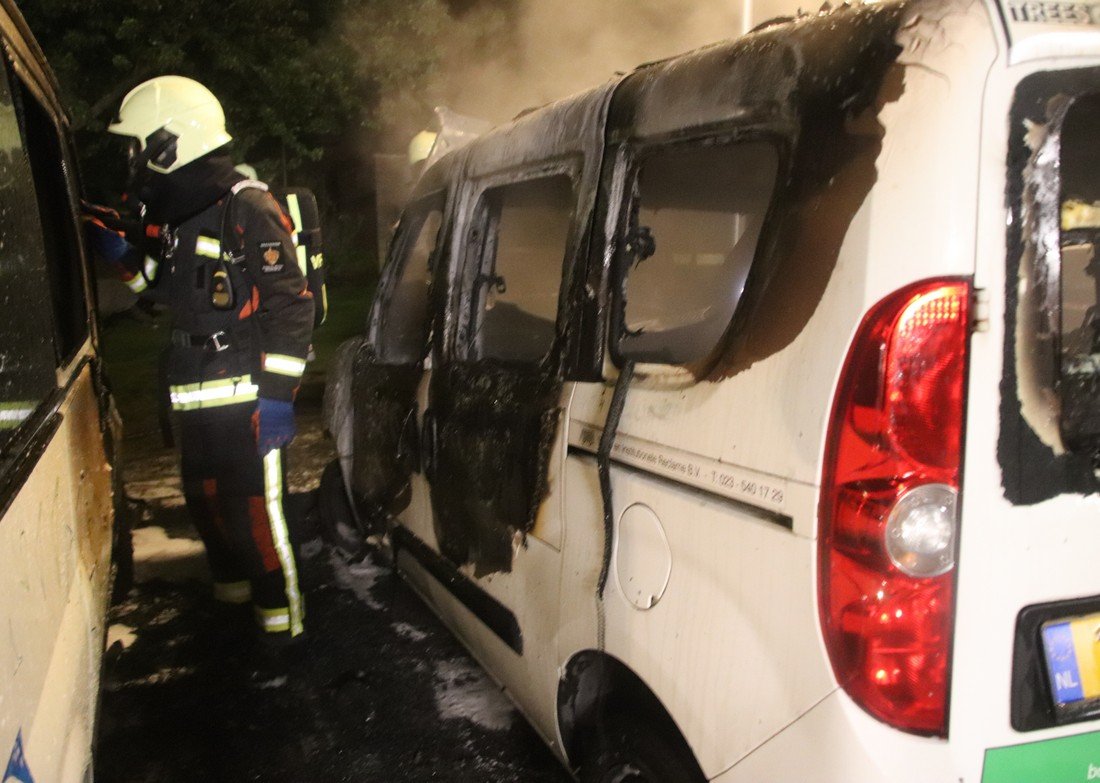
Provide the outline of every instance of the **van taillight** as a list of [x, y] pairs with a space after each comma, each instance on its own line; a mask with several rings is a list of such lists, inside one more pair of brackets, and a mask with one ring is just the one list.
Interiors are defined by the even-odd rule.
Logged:
[[946, 710], [953, 617], [954, 564], [968, 336], [970, 285], [966, 280], [925, 281], [900, 290], [875, 306], [862, 322], [845, 363], [829, 427], [821, 498], [819, 540], [819, 608], [825, 641], [838, 682], [861, 707], [888, 724], [911, 733], [946, 736]]

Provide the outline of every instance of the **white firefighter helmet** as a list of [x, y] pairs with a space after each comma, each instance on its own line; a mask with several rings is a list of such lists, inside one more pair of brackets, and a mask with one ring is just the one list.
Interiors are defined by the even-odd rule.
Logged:
[[408, 147], [408, 162], [411, 167], [427, 159], [430, 155], [437, 138], [437, 133], [425, 130], [416, 134], [412, 139]]
[[197, 81], [185, 77], [171, 75], [153, 78], [132, 89], [125, 97], [120, 105], [118, 121], [108, 127], [109, 132], [138, 140], [139, 150], [149, 169], [162, 174], [167, 174], [228, 143], [233, 138], [226, 132], [224, 113], [220, 103], [211, 91]]

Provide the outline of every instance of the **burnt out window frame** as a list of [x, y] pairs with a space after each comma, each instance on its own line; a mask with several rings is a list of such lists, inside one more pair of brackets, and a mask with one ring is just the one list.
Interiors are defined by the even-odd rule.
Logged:
[[[1058, 261], [1050, 272], [1049, 282], [1055, 289], [1051, 296], [1055, 306], [1048, 316], [1052, 321], [1048, 326], [1052, 338], [1053, 388], [1060, 401], [1060, 436], [1067, 450], [1077, 452], [1092, 450], [1094, 464], [1100, 466], [1100, 437], [1095, 416], [1088, 416], [1087, 433], [1082, 433], [1066, 409], [1092, 408], [1096, 400], [1095, 386], [1096, 380], [1095, 357], [1100, 354], [1100, 252], [1100, 228], [1093, 219], [1087, 227], [1066, 227], [1063, 211], [1071, 201], [1067, 183], [1075, 178], [1066, 173], [1079, 171], [1076, 167], [1066, 165], [1068, 141], [1077, 141], [1078, 112], [1085, 112], [1081, 107], [1100, 103], [1100, 88], [1068, 98], [1064, 113], [1052, 135], [1058, 138], [1058, 165], [1056, 170], [1058, 199]], [[1080, 327], [1092, 329], [1091, 348], [1085, 353], [1078, 351], [1076, 358], [1080, 360], [1090, 356], [1093, 369], [1084, 375], [1093, 376], [1082, 382], [1075, 378], [1067, 360], [1067, 346], [1073, 342], [1069, 337], [1067, 310], [1067, 280], [1075, 276], [1067, 272], [1069, 248], [1087, 246], [1093, 248], [1087, 275], [1091, 277], [1092, 299], [1087, 322]], [[1069, 405], [1069, 399], [1081, 386], [1090, 387], [1085, 405]], [[1087, 206], [1096, 209], [1097, 200], [1092, 200]], [[1086, 166], [1086, 170], [1096, 171], [1096, 167]]]
[[[453, 356], [468, 362], [488, 361], [518, 366], [535, 366], [545, 362], [560, 344], [560, 325], [563, 313], [568, 309], [570, 285], [565, 276], [566, 263], [578, 250], [578, 204], [583, 158], [572, 155], [516, 170], [490, 175], [475, 181], [471, 198], [472, 208], [470, 221], [464, 226], [465, 248], [461, 258], [458, 335]], [[561, 176], [566, 177], [570, 184], [571, 199], [569, 221], [560, 266], [560, 276], [554, 325], [555, 333], [553, 344], [539, 360], [506, 360], [478, 354], [476, 336], [483, 311], [480, 280], [484, 274], [494, 274], [496, 259], [496, 230], [500, 214], [494, 216], [487, 195], [494, 190], [552, 179]]]
[[[1011, 105], [1005, 119], [1009, 134], [1005, 160], [1006, 185], [1005, 202], [1005, 274], [1004, 278], [1005, 316], [997, 456], [1005, 498], [1013, 505], [1033, 505], [1064, 494], [1091, 495], [1100, 490], [1100, 482], [1090, 453], [1059, 448], [1062, 434], [1058, 433], [1056, 442], [1038, 430], [1021, 405], [1022, 385], [1028, 382], [1029, 373], [1019, 364], [1019, 355], [1032, 356], [1050, 377], [1031, 381], [1032, 396], [1039, 387], [1053, 389], [1052, 382], [1059, 358], [1052, 345], [1038, 346], [1036, 337], [1025, 329], [1025, 341], [1021, 343], [1021, 327], [1049, 330], [1056, 322], [1038, 322], [1044, 308], [1034, 295], [1040, 290], [1033, 275], [1029, 280], [1030, 298], [1021, 295], [1020, 276], [1034, 273], [1034, 258], [1029, 271], [1027, 259], [1037, 252], [1032, 228], [1039, 220], [1060, 231], [1058, 208], [1046, 214], [1036, 205], [1027, 171], [1034, 155], [1026, 127], [1046, 127], [1055, 116], [1061, 99], [1095, 93], [1100, 67], [1086, 66], [1077, 68], [1039, 70], [1022, 76], [1014, 88]], [[1035, 217], [1028, 221], [1028, 205], [1033, 205]], [[1057, 187], [1059, 201], [1062, 188], [1060, 181]], [[1056, 415], [1052, 420], [1060, 428]]]
[[[43, 301], [46, 311], [43, 324], [51, 358], [43, 357], [43, 385], [40, 396], [35, 399], [33, 411], [12, 432], [12, 437], [0, 443], [0, 523], [35, 468], [60, 426], [62, 418], [59, 410], [86, 359], [76, 364], [70, 356], [64, 363], [60, 362], [51, 290]], [[27, 157], [33, 188], [34, 170], [30, 168], [27, 146], [27, 131], [22, 112], [21, 102], [24, 91], [34, 97], [57, 128], [59, 141], [68, 165], [72, 165], [71, 139], [67, 133], [67, 127], [56, 122], [56, 103], [48, 100], [46, 93], [33, 76], [35, 70], [26, 66], [17, 53], [19, 49], [4, 35], [0, 39], [3, 45], [0, 61], [23, 154]], [[33, 236], [21, 238], [43, 240], [44, 231], [37, 202], [30, 208], [35, 216]], [[43, 253], [41, 274], [48, 274], [48, 260]], [[81, 243], [81, 272], [86, 275], [85, 257]], [[86, 279], [84, 285], [85, 307], [90, 311]], [[69, 199], [73, 201], [72, 184], [69, 180]], [[90, 314], [88, 333], [93, 334]]]
[[[610, 326], [608, 340], [608, 354], [612, 364], [619, 370], [630, 360], [622, 350], [623, 337], [627, 336], [626, 322], [627, 284], [633, 256], [624, 240], [637, 217], [640, 194], [637, 185], [642, 168], [647, 160], [664, 152], [713, 147], [731, 147], [737, 145], [763, 142], [771, 145], [776, 155], [776, 174], [744, 288], [748, 292], [766, 240], [790, 161], [790, 144], [785, 134], [774, 128], [757, 126], [751, 127], [734, 127], [725, 126], [641, 140], [630, 140], [622, 143], [613, 152], [621, 201], [618, 205], [609, 205], [609, 211], [617, 211], [610, 275]], [[688, 364], [673, 364], [657, 362], [633, 362], [655, 375], [676, 376], [690, 384], [705, 376], [727, 349], [736, 329], [743, 294], [733, 312], [724, 332], [710, 352], [695, 362]]]
[[428, 258], [429, 280], [427, 316], [429, 320], [428, 334], [417, 362], [423, 362], [431, 350], [434, 316], [433, 307], [435, 299], [434, 292], [435, 281], [447, 231], [447, 190], [439, 190], [419, 198], [404, 209], [393, 238], [387, 262], [382, 272], [374, 302], [370, 312], [367, 335], [380, 364], [407, 364], [394, 361], [386, 354], [383, 343], [387, 312], [393, 297], [395, 287], [405, 271], [410, 258], [410, 254], [430, 214], [438, 209], [440, 216], [440, 224], [435, 240], [435, 244]]
[[[79, 223], [79, 183], [71, 136], [63, 118], [26, 69], [18, 68], [7, 52], [4, 61], [24, 143], [35, 180], [35, 189], [45, 252], [46, 270], [49, 277], [49, 299], [57, 369], [61, 371], [71, 368], [75, 359], [93, 335], [94, 311], [88, 260]], [[47, 200], [65, 207], [65, 213], [47, 219]], [[42, 181], [47, 176], [56, 177], [57, 191], [44, 196], [42, 188], [50, 186]], [[43, 124], [38, 134], [31, 121], [32, 111]], [[45, 152], [56, 152], [56, 162], [41, 159]], [[69, 320], [64, 325], [58, 320], [63, 311]], [[65, 235], [57, 236], [51, 228], [59, 228]], [[52, 138], [42, 138], [52, 131]]]

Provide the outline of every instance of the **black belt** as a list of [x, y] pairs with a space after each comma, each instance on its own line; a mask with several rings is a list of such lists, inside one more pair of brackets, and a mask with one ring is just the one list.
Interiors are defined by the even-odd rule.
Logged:
[[220, 352], [230, 348], [230, 343], [227, 333], [222, 331], [209, 335], [195, 335], [179, 329], [173, 329], [171, 333], [171, 344], [180, 347], [200, 347], [213, 352]]

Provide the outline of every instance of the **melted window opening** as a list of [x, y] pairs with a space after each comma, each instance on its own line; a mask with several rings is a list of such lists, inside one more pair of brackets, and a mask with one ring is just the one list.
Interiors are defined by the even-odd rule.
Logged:
[[35, 189], [43, 236], [57, 337], [57, 364], [65, 363], [88, 338], [89, 318], [84, 286], [78, 224], [73, 211], [73, 194], [58, 127], [51, 116], [31, 92], [16, 80], [23, 110], [26, 136], [26, 148], [35, 182]]
[[569, 241], [574, 199], [571, 179], [563, 174], [487, 190], [483, 198], [487, 217], [487, 228], [479, 272], [474, 281], [475, 330], [471, 348], [474, 358], [488, 358], [509, 362], [536, 363], [546, 356], [554, 344], [563, 266]]
[[0, 64], [0, 291], [4, 292], [0, 306], [0, 456], [0, 469], [7, 468], [8, 445], [38, 407], [57, 387], [53, 321], [53, 311], [50, 300], [49, 273], [35, 179], [37, 171], [33, 169], [5, 68]]
[[619, 352], [625, 358], [647, 363], [686, 364], [704, 359], [715, 350], [727, 329], [741, 298], [776, 180], [778, 153], [773, 145], [764, 141], [727, 145], [711, 145], [666, 149], [644, 158], [636, 176], [630, 222], [620, 244], [629, 256], [623, 309], [625, 333], [620, 337]]
[[1066, 447], [1075, 450], [1100, 451], [1100, 259], [1095, 252], [1100, 244], [1100, 128], [1100, 94], [1079, 97], [1068, 109], [1062, 126], [1061, 149], [1059, 170], [1061, 177], [1059, 307], [1056, 337], [1056, 366], [1061, 405], [1060, 427]]
[[429, 204], [421, 212], [412, 214], [402, 238], [402, 254], [392, 278], [382, 308], [377, 345], [379, 356], [384, 362], [392, 364], [415, 364], [425, 357], [429, 345], [431, 326], [430, 299], [430, 283], [442, 220], [442, 208], [436, 204]]

